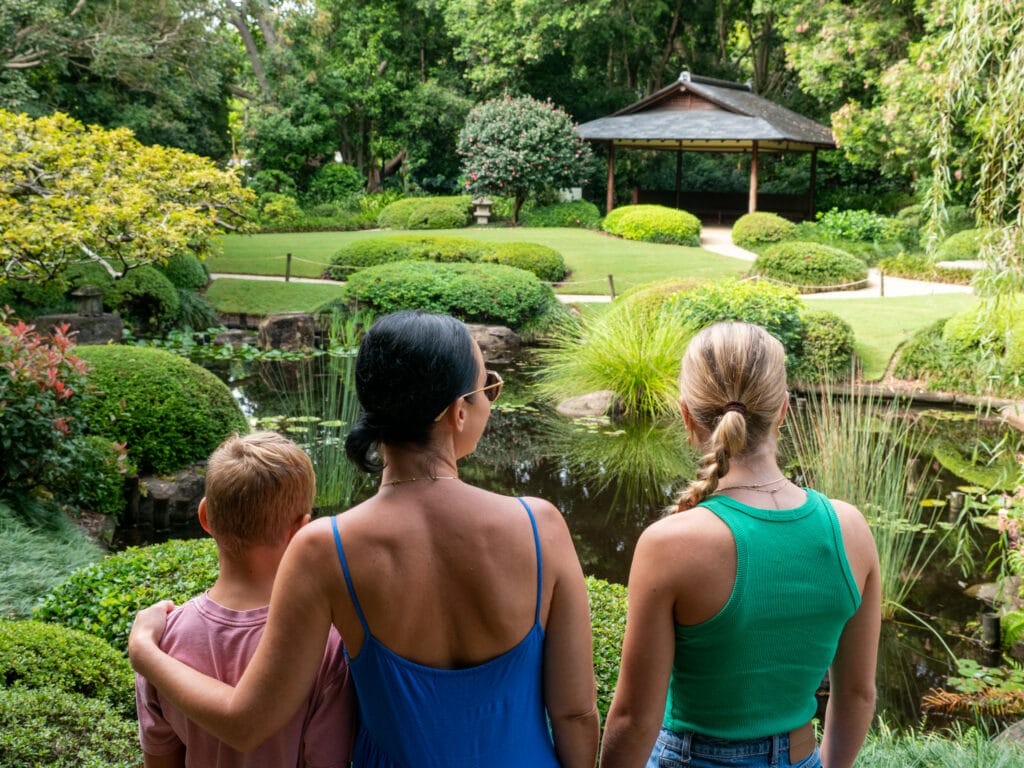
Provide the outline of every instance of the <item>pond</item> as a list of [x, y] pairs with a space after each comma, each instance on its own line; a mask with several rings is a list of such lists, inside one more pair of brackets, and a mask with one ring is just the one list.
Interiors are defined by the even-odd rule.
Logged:
[[[500, 493], [547, 498], [559, 508], [567, 521], [585, 572], [610, 581], [626, 583], [634, 546], [642, 529], [661, 516], [681, 484], [687, 460], [681, 458], [686, 450], [683, 431], [643, 431], [639, 435], [601, 420], [573, 424], [532, 402], [529, 368], [521, 364], [500, 369], [508, 384], [474, 455], [464, 460], [460, 471], [467, 481]], [[941, 687], [955, 670], [946, 647], [960, 658], [972, 658], [986, 665], [997, 665], [1000, 660], [982, 647], [971, 627], [988, 608], [985, 603], [964, 594], [965, 587], [984, 580], [985, 555], [997, 534], [981, 527], [974, 534], [976, 551], [982, 553], [972, 573], [965, 575], [938, 558], [911, 591], [906, 604], [920, 619], [905, 613], [884, 624], [879, 665], [879, 710], [892, 726], [920, 726], [923, 720], [920, 698], [931, 687]], [[300, 377], [294, 363], [240, 363], [236, 361], [209, 366], [228, 383], [244, 410], [260, 425], [287, 430], [300, 444], [317, 432], [326, 439], [327, 454], [336, 458], [344, 453], [339, 443], [341, 423], [318, 426], [304, 416], [289, 422], [278, 420], [282, 414], [298, 414], [294, 390]], [[183, 529], [155, 532], [121, 531], [121, 543], [202, 535], [197, 525]], [[661, 466], [654, 472], [629, 473], [629, 449], [657, 453]], [[936, 496], [964, 483], [932, 461], [925, 469], [938, 481]], [[963, 431], [975, 423], [958, 415], [949, 420], [958, 430], [951, 439], [965, 442]], [[592, 443], [610, 446], [604, 457], [583, 449]], [[355, 493], [352, 503], [374, 492], [368, 482]], [[934, 718], [925, 725], [940, 726], [945, 722]]]

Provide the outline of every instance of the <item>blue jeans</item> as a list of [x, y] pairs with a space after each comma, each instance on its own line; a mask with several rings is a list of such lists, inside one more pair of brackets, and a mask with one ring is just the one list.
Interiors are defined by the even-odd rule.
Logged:
[[721, 739], [687, 732], [679, 733], [662, 728], [645, 768], [821, 768], [819, 750], [816, 746], [811, 755], [795, 763], [789, 762], [789, 734], [750, 740], [735, 740]]

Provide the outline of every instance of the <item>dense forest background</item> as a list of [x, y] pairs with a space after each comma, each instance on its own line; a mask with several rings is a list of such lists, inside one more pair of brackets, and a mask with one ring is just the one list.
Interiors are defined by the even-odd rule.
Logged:
[[[947, 39], [965, 2], [901, 0], [376, 0], [0, 0], [0, 108], [36, 116], [62, 111], [93, 125], [131, 128], [142, 142], [183, 148], [221, 161], [245, 162], [247, 171], [274, 170], [303, 190], [320, 167], [338, 159], [359, 169], [368, 192], [388, 186], [439, 193], [457, 189], [460, 172], [455, 140], [472, 106], [506, 93], [553, 100], [579, 123], [608, 114], [674, 81], [682, 71], [752, 84], [754, 91], [833, 127], [843, 151], [823, 154], [820, 179], [877, 206], [903, 204], [931, 178], [930, 143], [934, 137]], [[746, 180], [745, 159], [688, 157], [686, 173], [690, 188], [743, 190]], [[970, 197], [972, 129], [968, 118], [955, 119], [946, 148], [952, 197]], [[669, 171], [656, 158], [629, 152], [619, 163], [620, 183], [653, 185]], [[764, 173], [766, 192], [806, 189], [806, 159], [796, 158]]]

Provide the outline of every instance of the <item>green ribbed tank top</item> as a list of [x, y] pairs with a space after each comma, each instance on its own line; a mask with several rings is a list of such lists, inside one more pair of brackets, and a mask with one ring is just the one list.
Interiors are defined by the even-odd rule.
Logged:
[[860, 605], [860, 593], [849, 566], [836, 513], [826, 497], [808, 488], [806, 503], [794, 509], [768, 510], [748, 506], [720, 494], [701, 502], [731, 529], [736, 546], [737, 570], [732, 594], [719, 613], [698, 625], [676, 625], [676, 649], [663, 726], [677, 732], [689, 731], [726, 739], [752, 739], [787, 732], [809, 722], [816, 710], [815, 692], [834, 656], [842, 629]]

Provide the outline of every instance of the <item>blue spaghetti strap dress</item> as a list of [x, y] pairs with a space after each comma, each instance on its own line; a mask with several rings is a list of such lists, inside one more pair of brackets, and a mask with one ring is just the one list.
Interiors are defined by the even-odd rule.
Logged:
[[347, 587], [364, 632], [364, 641], [357, 657], [349, 660], [359, 706], [359, 728], [353, 755], [353, 768], [557, 768], [559, 764], [555, 754], [543, 700], [542, 679], [544, 632], [540, 622], [542, 562], [538, 531], [532, 510], [523, 499], [518, 499], [530, 517], [537, 558], [537, 597], [534, 622], [526, 636], [509, 650], [491, 660], [469, 668], [441, 669], [421, 665], [394, 653], [373, 636], [355, 592], [335, 518], [331, 518], [334, 538]]

